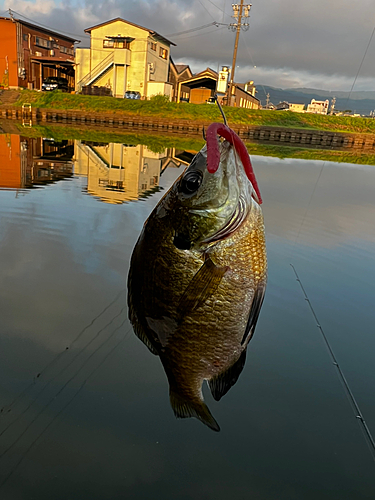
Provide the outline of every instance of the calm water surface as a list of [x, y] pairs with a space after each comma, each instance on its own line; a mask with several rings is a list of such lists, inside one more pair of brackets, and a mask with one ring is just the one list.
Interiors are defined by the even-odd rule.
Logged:
[[375, 498], [375, 463], [290, 264], [294, 265], [371, 430], [375, 434], [374, 292], [375, 288], [374, 226], [375, 214], [375, 167], [308, 161], [252, 157], [263, 198], [269, 261], [269, 285], [255, 335], [249, 347], [246, 366], [238, 382], [218, 404], [204, 388], [206, 402], [223, 430], [215, 434], [195, 419], [176, 420], [169, 405], [168, 384], [161, 364], [134, 335], [127, 319], [126, 286], [130, 255], [145, 219], [182, 170], [192, 154], [171, 148], [155, 154], [144, 146], [30, 139], [13, 135], [0, 135], [0, 314], [1, 320], [0, 343], [0, 498], [6, 500], [42, 500], [177, 499], [338, 500]]

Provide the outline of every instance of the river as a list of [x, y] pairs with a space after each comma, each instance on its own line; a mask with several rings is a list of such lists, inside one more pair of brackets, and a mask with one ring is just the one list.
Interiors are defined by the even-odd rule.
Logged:
[[[204, 387], [205, 398], [222, 431], [216, 434], [195, 419], [176, 420], [169, 405], [168, 384], [160, 362], [134, 335], [127, 316], [126, 287], [130, 255], [147, 216], [195, 153], [178, 147], [153, 148], [143, 145], [3, 134], [0, 138], [0, 324], [0, 498], [6, 500], [113, 500], [118, 499], [209, 500], [246, 499], [269, 500], [358, 500], [375, 498], [375, 460], [322, 336], [323, 330], [369, 428], [375, 435], [375, 335], [374, 166], [253, 156], [252, 160], [262, 194], [269, 265], [269, 280], [265, 299], [254, 337], [249, 346], [246, 364], [238, 382], [220, 402], [215, 402]], [[304, 296], [295, 270], [309, 300]]]

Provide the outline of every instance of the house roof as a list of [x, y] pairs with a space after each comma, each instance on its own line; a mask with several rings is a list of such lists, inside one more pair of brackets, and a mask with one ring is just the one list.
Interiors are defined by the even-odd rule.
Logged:
[[244, 93], [246, 94], [253, 99], [258, 101], [259, 103], [260, 101], [257, 97], [253, 96], [250, 92], [244, 90], [244, 88], [240, 85], [244, 85], [242, 84], [235, 84], [235, 87], [240, 90]]
[[210, 68], [208, 66], [206, 69], [200, 72], [193, 75], [194, 80], [196, 78], [198, 78], [207, 75], [211, 76], [213, 78], [218, 79], [218, 73]]
[[[79, 42], [80, 40], [73, 38], [56, 31], [41, 26], [16, 18], [13, 20], [23, 25], [28, 26], [32, 28], [49, 34], [55, 36], [59, 36], [57, 37], [63, 38], [72, 42]], [[0, 17], [0, 20], [5, 20], [13, 22], [12, 18], [6, 17]]]
[[154, 31], [136, 24], [119, 17], [113, 19], [88, 28], [84, 30], [87, 33], [91, 33], [91, 31], [95, 29], [112, 23], [117, 21], [121, 21], [125, 23], [143, 30], [147, 31], [151, 35], [159, 38], [166, 42], [170, 45], [172, 45], [176, 46], [176, 44], [172, 42], [158, 33]]
[[175, 67], [178, 73], [182, 73], [185, 69], [189, 68], [189, 65], [177, 64], [175, 64]]

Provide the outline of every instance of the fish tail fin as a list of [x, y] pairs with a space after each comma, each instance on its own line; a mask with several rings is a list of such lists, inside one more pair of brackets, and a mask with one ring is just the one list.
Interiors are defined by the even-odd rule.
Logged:
[[173, 410], [177, 418], [185, 418], [194, 417], [198, 419], [203, 423], [213, 430], [219, 433], [220, 428], [204, 401], [199, 399], [194, 400], [188, 399], [180, 395], [173, 391], [170, 391], [170, 402]]

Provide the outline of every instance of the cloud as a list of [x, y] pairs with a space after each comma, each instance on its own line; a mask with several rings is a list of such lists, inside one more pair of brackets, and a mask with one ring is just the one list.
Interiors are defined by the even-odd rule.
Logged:
[[27, 0], [5, 0], [4, 5], [4, 9], [11, 9], [21, 13], [26, 16], [33, 15], [39, 15], [37, 14], [47, 15], [53, 11], [56, 7], [56, 3], [52, 0], [36, 0], [32, 2]]
[[[241, 33], [237, 61], [239, 67], [236, 71], [239, 79], [250, 73], [254, 81], [281, 87], [304, 86], [316, 86], [347, 90], [351, 87], [363, 57], [375, 24], [375, 13], [372, 0], [361, 0], [360, 4], [347, 0], [316, 0], [312, 2], [302, 2], [298, 0], [255, 0], [250, 13], [250, 30]], [[222, 0], [126, 0], [105, 0], [99, 3], [95, 0], [70, 0], [69, 5], [49, 0], [42, 1], [6, 0], [4, 4], [42, 24], [58, 29], [76, 33], [78, 38], [84, 39], [84, 29], [95, 24], [119, 17], [154, 30], [166, 36], [214, 22], [233, 23], [231, 1], [226, 0], [224, 11]], [[235, 35], [224, 26], [212, 27], [189, 33], [173, 36], [172, 40], [178, 45], [172, 49], [173, 60], [181, 62], [194, 61], [193, 71], [197, 72], [209, 66], [217, 69], [218, 65], [231, 65]], [[372, 79], [375, 63], [375, 36], [364, 60], [355, 89], [375, 89]]]

